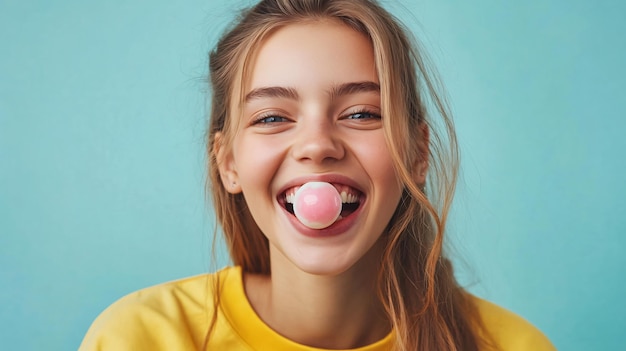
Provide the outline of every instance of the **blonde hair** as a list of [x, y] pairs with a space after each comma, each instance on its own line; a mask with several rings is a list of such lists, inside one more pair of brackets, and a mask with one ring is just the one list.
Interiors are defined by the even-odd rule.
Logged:
[[[404, 185], [402, 198], [382, 238], [386, 243], [378, 278], [378, 294], [396, 334], [396, 350], [477, 350], [485, 343], [480, 336], [483, 332], [482, 323], [470, 296], [456, 283], [450, 262], [443, 255], [445, 224], [454, 193], [458, 167], [458, 151], [454, 129], [447, 104], [434, 74], [401, 23], [374, 1], [366, 0], [264, 0], [245, 12], [234, 27], [223, 36], [210, 56], [210, 76], [212, 92], [208, 145], [210, 178], [208, 186], [211, 192], [218, 221], [223, 230], [233, 263], [241, 266], [244, 272], [270, 274], [268, 241], [254, 221], [241, 194], [229, 194], [221, 184], [215, 148], [216, 134], [221, 133], [220, 148], [230, 147], [238, 119], [230, 116], [242, 102], [244, 82], [249, 73], [252, 58], [261, 41], [276, 28], [305, 20], [330, 19], [338, 20], [369, 38], [373, 47], [380, 86], [382, 113], [386, 138], [396, 171]], [[417, 184], [418, 164], [428, 162], [429, 174], [427, 184]], [[429, 197], [424, 194], [427, 185]]]

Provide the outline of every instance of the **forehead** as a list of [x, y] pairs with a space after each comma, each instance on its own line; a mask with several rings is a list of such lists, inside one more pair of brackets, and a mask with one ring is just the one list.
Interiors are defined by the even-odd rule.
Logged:
[[369, 38], [363, 34], [338, 21], [332, 20], [319, 20], [287, 25], [275, 30], [262, 40], [255, 54], [250, 60], [248, 78], [245, 83], [246, 91], [265, 86], [284, 86], [299, 89], [327, 84], [339, 84], [352, 81], [369, 81], [378, 82], [373, 48]]

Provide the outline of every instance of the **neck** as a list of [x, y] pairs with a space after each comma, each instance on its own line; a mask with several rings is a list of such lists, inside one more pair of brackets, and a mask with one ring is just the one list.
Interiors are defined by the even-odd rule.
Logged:
[[366, 256], [361, 261], [347, 271], [334, 276], [308, 274], [285, 262], [275, 263], [281, 259], [272, 259], [272, 276], [247, 276], [245, 282], [247, 295], [253, 307], [262, 320], [275, 331], [291, 340], [301, 344], [319, 348], [346, 349], [361, 347], [375, 342], [385, 337], [391, 328], [376, 294], [376, 265], [369, 262], [381, 262]]

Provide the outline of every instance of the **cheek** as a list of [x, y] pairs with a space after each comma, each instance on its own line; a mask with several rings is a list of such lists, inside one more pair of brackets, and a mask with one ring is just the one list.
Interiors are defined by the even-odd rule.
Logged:
[[246, 136], [235, 141], [234, 148], [234, 156], [240, 182], [245, 191], [256, 191], [260, 187], [264, 189], [268, 188], [273, 177], [280, 164], [282, 152], [280, 147], [280, 143], [274, 142], [265, 138], [260, 138], [253, 136]]
[[384, 196], [383, 200], [388, 208], [394, 210], [401, 196], [402, 190], [402, 186], [396, 173], [391, 155], [385, 141], [384, 136], [380, 135], [375, 138], [370, 139], [369, 142], [362, 145], [364, 151], [362, 154], [368, 159], [367, 169], [370, 177], [374, 183], [379, 193], [382, 192]]
[[364, 154], [368, 155], [367, 157], [372, 178], [387, 182], [390, 186], [398, 183], [398, 178], [396, 174], [391, 156], [385, 141], [384, 136], [380, 135], [368, 140], [363, 145]]

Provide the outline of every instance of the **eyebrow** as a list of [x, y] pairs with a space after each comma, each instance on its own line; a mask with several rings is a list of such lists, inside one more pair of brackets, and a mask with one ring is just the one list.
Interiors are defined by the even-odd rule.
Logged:
[[[265, 98], [285, 98], [295, 100], [299, 100], [300, 97], [295, 88], [287, 87], [274, 86], [272, 87], [262, 87], [254, 89], [246, 95], [244, 101], [247, 103], [254, 99]], [[380, 93], [380, 84], [370, 81], [363, 81], [361, 82], [354, 82], [346, 83], [334, 86], [330, 89], [328, 93], [332, 100], [342, 96], [359, 93], [368, 92], [373, 92]]]
[[298, 100], [299, 96], [296, 90], [293, 88], [280, 87], [276, 86], [277, 87], [263, 87], [254, 89], [246, 95], [244, 101], [249, 102], [252, 100], [262, 98], [286, 98], [294, 100]]
[[380, 88], [379, 84], [371, 81], [364, 81], [362, 82], [355, 82], [347, 83], [339, 85], [332, 87], [329, 93], [331, 100], [342, 96], [354, 94], [358, 93], [371, 92], [380, 93]]

